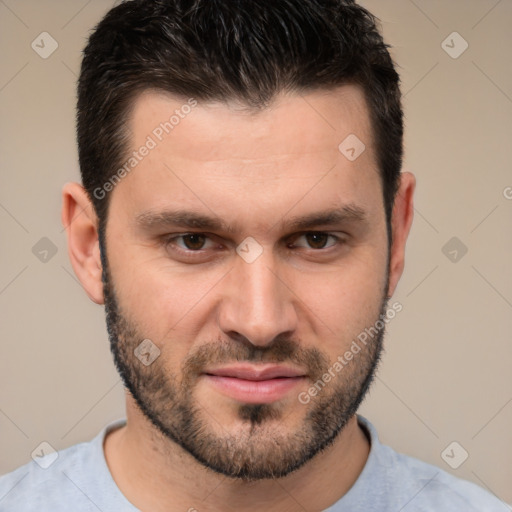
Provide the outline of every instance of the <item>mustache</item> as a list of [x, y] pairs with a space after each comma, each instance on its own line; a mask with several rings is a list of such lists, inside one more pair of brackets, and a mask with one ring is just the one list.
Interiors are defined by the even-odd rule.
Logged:
[[244, 338], [234, 342], [220, 339], [214, 342], [210, 342], [200, 346], [183, 361], [182, 368], [182, 376], [195, 377], [203, 373], [204, 369], [211, 365], [228, 364], [236, 362], [261, 363], [290, 363], [302, 369], [312, 378], [320, 378], [329, 366], [329, 359], [316, 348], [305, 348], [290, 339], [280, 337], [275, 339], [272, 343], [263, 347], [256, 346]]

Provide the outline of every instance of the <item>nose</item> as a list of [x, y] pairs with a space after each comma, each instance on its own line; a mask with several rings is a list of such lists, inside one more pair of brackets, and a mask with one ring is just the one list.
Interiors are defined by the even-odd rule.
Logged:
[[279, 336], [289, 335], [295, 331], [297, 326], [297, 315], [294, 303], [294, 294], [286, 283], [282, 267], [277, 265], [270, 251], [264, 251], [257, 260], [249, 263], [240, 257], [236, 257], [235, 266], [229, 274], [223, 293], [222, 301], [219, 306], [218, 321], [220, 329], [228, 336], [234, 338], [244, 337], [253, 345], [263, 347], [271, 344], [274, 339]]

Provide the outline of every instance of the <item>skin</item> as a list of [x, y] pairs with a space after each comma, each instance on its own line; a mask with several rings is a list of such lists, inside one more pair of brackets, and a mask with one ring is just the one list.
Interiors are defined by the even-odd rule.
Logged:
[[[368, 111], [361, 89], [348, 84], [330, 91], [279, 95], [269, 108], [252, 114], [235, 103], [200, 103], [113, 189], [106, 231], [106, 246], [110, 277], [120, 311], [130, 327], [121, 332], [118, 342], [129, 357], [135, 340], [150, 339], [160, 349], [160, 357], [145, 370], [128, 359], [134, 370], [165, 377], [164, 384], [189, 385], [187, 397], [212, 439], [239, 441], [236, 451], [257, 466], [265, 457], [278, 468], [279, 458], [272, 440], [279, 439], [292, 451], [294, 435], [304, 434], [303, 442], [314, 444], [307, 413], [360, 385], [375, 354], [367, 350], [357, 357], [307, 405], [296, 400], [299, 392], [308, 390], [316, 378], [313, 354], [319, 354], [322, 364], [332, 364], [364, 329], [377, 321], [386, 296], [391, 297], [403, 271], [405, 245], [412, 221], [415, 180], [411, 173], [402, 173], [392, 219], [393, 241], [389, 254], [381, 182], [376, 163]], [[210, 469], [158, 428], [143, 412], [132, 394], [126, 393], [127, 425], [109, 434], [103, 448], [114, 480], [127, 499], [143, 511], [190, 510], [299, 511], [327, 509], [348, 491], [364, 468], [369, 451], [368, 441], [353, 414], [329, 445], [287, 475], [272, 479], [234, 478]], [[184, 364], [201, 350], [213, 357], [216, 342], [226, 348], [216, 363], [229, 363], [256, 350], [277, 362], [277, 345], [286, 339], [304, 359], [280, 359], [280, 363], [308, 370], [307, 378], [267, 409], [274, 412], [254, 423], [241, 414], [243, 404], [219, 392], [197, 373], [185, 373]], [[101, 305], [105, 302], [96, 215], [84, 189], [76, 182], [64, 186], [62, 220], [67, 227], [69, 254], [74, 269], [90, 299]], [[141, 227], [136, 216], [172, 208], [191, 210], [222, 219], [229, 229], [206, 230], [210, 239], [201, 253], [187, 254], [183, 238], [166, 245], [163, 236], [206, 231], [173, 226]], [[157, 126], [187, 101], [163, 93], [147, 92], [136, 99], [130, 121], [133, 150], [138, 149]], [[350, 204], [363, 212], [364, 219], [346, 219], [334, 224], [318, 224], [298, 232], [289, 225], [292, 218]], [[364, 142], [366, 149], [355, 161], [349, 161], [337, 147], [351, 132]], [[246, 263], [235, 250], [248, 237], [255, 238], [263, 252], [251, 263]], [[310, 231], [331, 234], [325, 248], [311, 247]], [[173, 415], [164, 415], [168, 405], [154, 394], [153, 406], [169, 424]]]

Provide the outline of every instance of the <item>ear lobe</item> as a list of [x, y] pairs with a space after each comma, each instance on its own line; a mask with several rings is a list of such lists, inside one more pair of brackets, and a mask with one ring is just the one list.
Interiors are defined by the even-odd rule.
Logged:
[[396, 195], [392, 216], [392, 242], [390, 260], [388, 291], [387, 295], [391, 297], [395, 290], [404, 268], [405, 252], [406, 241], [410, 231], [414, 214], [414, 207], [413, 198], [416, 181], [414, 175], [409, 172], [403, 172], [400, 176], [400, 181], [399, 188]]
[[69, 257], [75, 273], [90, 299], [98, 304], [104, 304], [102, 277], [102, 268], [100, 254], [98, 232], [98, 219], [93, 206], [84, 188], [79, 183], [67, 183], [64, 187], [62, 193], [63, 202], [61, 215], [62, 223], [67, 233]]

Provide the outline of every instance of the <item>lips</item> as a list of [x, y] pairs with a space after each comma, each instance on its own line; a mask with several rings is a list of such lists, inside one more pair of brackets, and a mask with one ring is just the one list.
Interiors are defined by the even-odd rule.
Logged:
[[306, 375], [303, 371], [290, 367], [273, 365], [263, 367], [259, 366], [241, 365], [225, 367], [216, 369], [212, 369], [205, 372], [207, 375], [211, 375], [223, 377], [230, 377], [247, 380], [256, 381], [271, 380], [269, 379], [296, 377], [303, 377]]
[[203, 375], [207, 383], [222, 394], [241, 403], [255, 404], [270, 403], [283, 399], [305, 381], [306, 374], [298, 369], [281, 365], [261, 365], [257, 366], [244, 364], [233, 365], [233, 366], [211, 369], [207, 370]]

